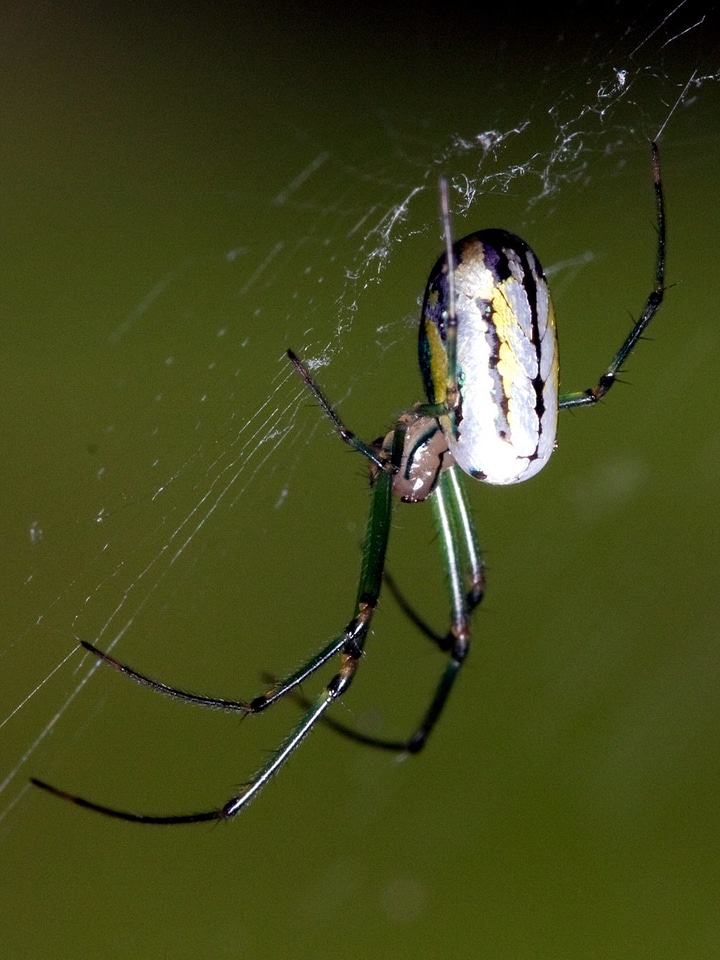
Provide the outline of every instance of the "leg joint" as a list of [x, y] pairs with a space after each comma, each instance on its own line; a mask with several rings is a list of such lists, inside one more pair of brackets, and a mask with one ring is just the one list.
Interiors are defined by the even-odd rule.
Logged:
[[354, 661], [358, 661], [362, 656], [362, 647], [355, 637], [352, 636], [348, 638], [343, 646], [342, 651], [343, 655]]
[[464, 661], [470, 649], [470, 632], [464, 629], [456, 634], [451, 634], [452, 643], [450, 648], [452, 659], [459, 665]]
[[341, 697], [348, 689], [354, 677], [356, 661], [350, 660], [346, 666], [328, 682], [327, 690], [330, 696], [334, 699]]

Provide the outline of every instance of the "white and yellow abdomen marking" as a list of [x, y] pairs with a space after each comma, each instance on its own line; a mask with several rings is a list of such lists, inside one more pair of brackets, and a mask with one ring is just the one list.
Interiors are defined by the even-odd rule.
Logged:
[[[439, 418], [447, 437], [449, 450], [456, 463], [469, 474], [490, 484], [512, 484], [529, 478], [542, 469], [554, 449], [558, 403], [558, 373], [554, 315], [544, 274], [532, 250], [519, 238], [503, 230], [484, 230], [462, 239], [453, 246], [455, 297], [458, 396], [448, 415]], [[441, 257], [432, 271], [427, 285], [420, 328], [420, 363], [429, 404], [449, 404], [447, 348], [449, 297], [446, 257]]]

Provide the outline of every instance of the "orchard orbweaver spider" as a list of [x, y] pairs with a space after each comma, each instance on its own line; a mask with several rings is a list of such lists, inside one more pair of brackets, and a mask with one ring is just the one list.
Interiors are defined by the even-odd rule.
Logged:
[[[665, 216], [657, 146], [651, 144], [658, 238], [654, 285], [639, 318], [597, 384], [583, 391], [559, 395], [554, 313], [545, 277], [535, 254], [523, 240], [501, 229], [483, 230], [451, 243], [446, 183], [441, 186], [446, 251], [433, 267], [427, 286], [420, 320], [419, 361], [427, 399], [400, 417], [385, 439], [369, 445], [347, 430], [305, 365], [289, 350], [287, 356], [343, 441], [369, 461], [374, 479], [354, 614], [347, 626], [304, 665], [251, 701], [243, 701], [191, 694], [146, 677], [84, 641], [81, 646], [111, 666], [156, 691], [192, 703], [248, 714], [259, 714], [290, 692], [298, 699], [298, 686], [338, 654], [341, 667], [314, 702], [307, 703], [303, 719], [239, 792], [215, 810], [175, 815], [136, 814], [93, 802], [33, 779], [34, 785], [81, 806], [130, 822], [175, 824], [232, 819], [260, 791], [320, 719], [361, 743], [413, 753], [422, 749], [441, 713], [469, 649], [471, 615], [484, 594], [484, 568], [462, 483], [462, 472], [488, 483], [509, 484], [530, 478], [543, 467], [554, 450], [557, 410], [594, 405], [612, 388], [622, 367], [662, 303], [665, 286]], [[359, 734], [324, 716], [328, 708], [349, 689], [361, 657], [383, 582], [394, 495], [407, 502], [431, 501], [451, 600], [450, 628], [445, 636], [435, 635], [409, 610], [411, 617], [449, 658], [424, 718], [406, 742], [387, 741]]]

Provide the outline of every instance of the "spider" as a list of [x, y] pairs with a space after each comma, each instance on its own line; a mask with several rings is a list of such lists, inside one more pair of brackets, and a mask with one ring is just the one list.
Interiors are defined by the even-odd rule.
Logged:
[[[147, 677], [85, 641], [81, 646], [110, 666], [154, 690], [177, 699], [247, 715], [262, 713], [287, 694], [305, 704], [303, 718], [241, 790], [215, 810], [173, 815], [139, 814], [96, 803], [33, 778], [34, 785], [83, 807], [124, 820], [148, 824], [179, 824], [233, 819], [270, 780], [320, 720], [359, 742], [386, 749], [419, 753], [437, 723], [469, 651], [472, 615], [484, 594], [484, 568], [463, 485], [462, 472], [490, 484], [512, 484], [531, 478], [546, 464], [554, 448], [558, 409], [593, 406], [608, 393], [643, 333], [661, 305], [665, 288], [665, 214], [657, 144], [650, 144], [658, 233], [654, 286], [636, 323], [596, 385], [582, 391], [558, 395], [558, 369], [554, 314], [544, 273], [533, 251], [522, 239], [502, 229], [483, 229], [452, 244], [446, 182], [440, 184], [445, 251], [432, 269], [426, 288], [419, 329], [419, 362], [427, 400], [401, 416], [386, 437], [369, 444], [347, 429], [306, 366], [290, 349], [286, 355], [341, 439], [370, 463], [372, 491], [354, 613], [346, 627], [301, 667], [249, 702], [192, 694]], [[416, 729], [406, 741], [396, 742], [365, 736], [325, 716], [329, 707], [349, 690], [361, 658], [384, 579], [412, 621], [448, 656], [430, 704]], [[415, 614], [384, 570], [394, 498], [413, 503], [431, 501], [450, 598], [450, 624], [446, 635], [436, 634]], [[339, 669], [314, 701], [305, 701], [299, 686], [335, 657], [339, 657]]]

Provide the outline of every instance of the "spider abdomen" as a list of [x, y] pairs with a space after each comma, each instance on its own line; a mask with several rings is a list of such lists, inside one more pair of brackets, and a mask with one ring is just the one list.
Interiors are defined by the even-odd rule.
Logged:
[[489, 229], [472, 234], [453, 244], [457, 366], [457, 393], [452, 397], [448, 375], [448, 330], [451, 325], [450, 289], [446, 255], [440, 258], [431, 272], [426, 289], [420, 326], [419, 359], [429, 404], [445, 404], [447, 413], [440, 417], [454, 461], [468, 474], [491, 484], [512, 484], [529, 478], [542, 469], [554, 449], [558, 403], [558, 369], [554, 314], [544, 273], [534, 253], [522, 239], [501, 229]]

